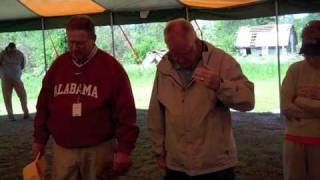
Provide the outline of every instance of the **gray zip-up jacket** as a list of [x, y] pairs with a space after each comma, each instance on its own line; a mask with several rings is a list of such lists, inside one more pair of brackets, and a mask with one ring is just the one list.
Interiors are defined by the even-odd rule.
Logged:
[[0, 65], [2, 72], [2, 78], [5, 78], [15, 80], [20, 80], [22, 73], [23, 68], [24, 70], [25, 62], [25, 58], [22, 52], [18, 50], [15, 50], [9, 53], [5, 50], [0, 53]]
[[254, 105], [254, 85], [243, 74], [239, 65], [230, 55], [206, 42], [207, 50], [203, 52], [202, 59], [198, 66], [203, 66], [219, 74], [223, 81], [219, 90], [216, 92], [192, 80], [188, 86], [184, 86], [175, 69], [166, 55], [162, 59], [157, 68], [157, 73], [150, 103], [148, 118], [148, 125], [151, 131], [153, 147], [155, 154], [160, 155], [166, 155], [166, 164], [169, 169], [185, 172], [191, 176], [215, 172], [236, 166], [238, 161], [237, 158], [236, 148], [232, 131], [230, 107], [240, 111], [247, 111], [253, 109]]

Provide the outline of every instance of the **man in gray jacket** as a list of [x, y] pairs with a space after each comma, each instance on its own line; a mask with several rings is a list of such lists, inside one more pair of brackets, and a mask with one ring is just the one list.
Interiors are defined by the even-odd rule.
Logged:
[[208, 43], [197, 38], [195, 31], [190, 23], [183, 19], [177, 19], [168, 23], [164, 31], [165, 41], [168, 47], [169, 51], [163, 58], [157, 67], [157, 72], [150, 103], [148, 118], [148, 124], [151, 131], [154, 153], [159, 166], [166, 169], [166, 175], [164, 179], [168, 180], [183, 179], [213, 179], [230, 180], [235, 178], [233, 169], [237, 164], [237, 154], [231, 126], [231, 119], [230, 108], [241, 111], [248, 111], [254, 108], [254, 84], [248, 80], [242, 72], [240, 66], [230, 55]]
[[15, 119], [13, 115], [12, 102], [12, 93], [14, 88], [20, 100], [23, 112], [24, 112], [24, 119], [28, 119], [29, 117], [29, 113], [27, 105], [27, 97], [23, 82], [21, 80], [22, 70], [24, 69], [25, 65], [25, 58], [22, 52], [17, 49], [15, 44], [13, 43], [9, 43], [5, 50], [0, 53], [0, 65], [2, 68], [2, 88], [3, 96], [8, 115], [8, 119], [12, 121], [16, 120]]

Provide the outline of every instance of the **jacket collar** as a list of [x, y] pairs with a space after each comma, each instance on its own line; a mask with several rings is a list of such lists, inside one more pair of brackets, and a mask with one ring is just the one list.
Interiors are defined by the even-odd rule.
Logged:
[[[182, 87], [184, 87], [183, 83], [180, 78], [174, 66], [169, 59], [168, 54], [165, 54], [159, 64], [157, 66], [158, 71], [163, 74], [170, 76]], [[201, 61], [197, 66], [197, 67], [202, 66], [208, 66], [209, 62], [211, 58], [210, 58], [215, 47], [210, 44], [210, 43], [203, 41], [204, 45], [206, 46], [203, 51], [202, 53], [202, 57]], [[189, 87], [193, 82], [193, 78], [190, 83], [186, 86]]]

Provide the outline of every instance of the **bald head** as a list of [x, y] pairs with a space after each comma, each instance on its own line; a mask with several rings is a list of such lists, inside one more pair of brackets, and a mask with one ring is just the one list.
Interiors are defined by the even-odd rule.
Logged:
[[196, 36], [195, 30], [190, 22], [182, 18], [178, 18], [180, 19], [175, 19], [168, 22], [164, 30], [164, 35], [165, 37], [171, 33], [176, 30], [180, 30], [185, 32], [183, 33], [189, 33], [189, 35], [193, 35]]
[[165, 28], [164, 33], [164, 38], [169, 50], [175, 53], [185, 53], [190, 50], [195, 43], [197, 39], [197, 36], [195, 31], [191, 23], [188, 21], [184, 19], [180, 18], [181, 19], [176, 19], [168, 22]]

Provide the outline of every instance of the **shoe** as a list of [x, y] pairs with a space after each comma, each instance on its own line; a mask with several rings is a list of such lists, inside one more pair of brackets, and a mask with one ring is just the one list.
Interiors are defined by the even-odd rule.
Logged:
[[29, 120], [30, 119], [30, 115], [28, 114], [27, 114], [23, 116], [23, 120]]
[[13, 115], [12, 116], [8, 116], [8, 121], [16, 121], [16, 120]]

